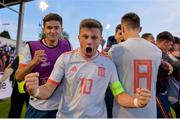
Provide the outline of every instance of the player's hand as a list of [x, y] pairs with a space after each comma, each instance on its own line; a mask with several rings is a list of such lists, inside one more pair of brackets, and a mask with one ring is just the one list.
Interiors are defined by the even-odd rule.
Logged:
[[31, 73], [25, 76], [25, 78], [26, 90], [28, 91], [31, 96], [32, 94], [32, 96], [36, 94], [36, 91], [39, 86], [39, 73], [37, 72], [35, 73]]
[[172, 74], [173, 70], [173, 68], [171, 64], [166, 61], [162, 60], [161, 61], [161, 65], [165, 70], [169, 71], [168, 74], [168, 75]]
[[45, 57], [46, 53], [45, 55], [45, 50], [37, 50], [36, 52], [35, 50], [33, 61], [35, 64], [39, 64], [41, 60]]
[[180, 56], [180, 52], [178, 51], [173, 51], [171, 54], [174, 56], [179, 58]]
[[135, 91], [137, 91], [136, 95], [138, 107], [142, 107], [141, 108], [146, 106], [149, 102], [151, 97], [151, 93], [148, 89], [142, 88], [137, 88], [137, 90]]

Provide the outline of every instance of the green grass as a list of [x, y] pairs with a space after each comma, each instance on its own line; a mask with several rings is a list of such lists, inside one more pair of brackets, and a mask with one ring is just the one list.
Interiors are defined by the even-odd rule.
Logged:
[[[6, 98], [8, 99], [0, 100], [0, 118], [7, 118], [8, 116], [9, 111], [10, 107], [10, 98]], [[25, 114], [26, 109], [26, 105], [24, 104], [21, 116], [23, 118]]]

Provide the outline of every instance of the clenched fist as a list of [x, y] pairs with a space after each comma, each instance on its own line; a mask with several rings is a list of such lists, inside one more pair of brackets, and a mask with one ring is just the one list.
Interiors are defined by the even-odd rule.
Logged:
[[137, 90], [135, 91], [137, 91], [136, 95], [137, 101], [137, 106], [140, 107], [145, 107], [149, 102], [151, 97], [151, 93], [148, 89], [142, 88], [137, 88]]
[[26, 89], [30, 95], [34, 96], [37, 92], [37, 90], [39, 86], [39, 73], [37, 72], [35, 73], [31, 73], [25, 76], [25, 79]]
[[35, 50], [33, 61], [35, 64], [39, 64], [41, 60], [45, 57], [46, 53], [45, 55], [45, 50], [37, 50], [36, 52]]

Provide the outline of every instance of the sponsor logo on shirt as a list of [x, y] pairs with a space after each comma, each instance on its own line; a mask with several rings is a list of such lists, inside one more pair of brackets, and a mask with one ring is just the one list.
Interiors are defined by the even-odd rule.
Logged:
[[45, 55], [41, 60], [42, 63], [41, 66], [42, 67], [50, 66], [50, 62], [47, 62], [47, 58], [48, 60], [47, 55]]
[[77, 70], [77, 66], [75, 65], [71, 67], [70, 72], [76, 72]]

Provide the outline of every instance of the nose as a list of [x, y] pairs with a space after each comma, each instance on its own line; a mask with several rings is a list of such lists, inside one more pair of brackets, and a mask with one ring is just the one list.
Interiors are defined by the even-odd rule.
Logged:
[[51, 30], [52, 33], [56, 32], [56, 29], [53, 27]]
[[88, 38], [87, 41], [87, 45], [92, 45], [93, 40], [91, 39], [93, 38]]

